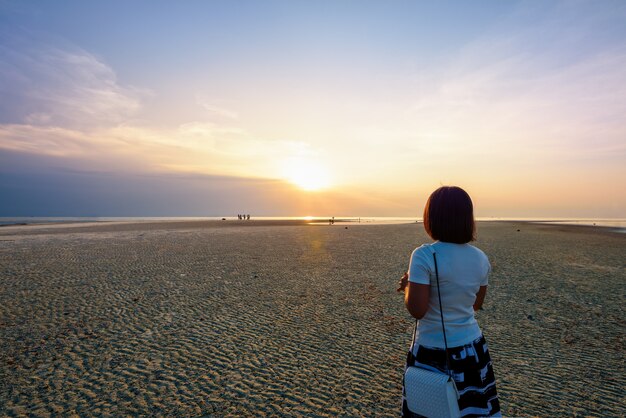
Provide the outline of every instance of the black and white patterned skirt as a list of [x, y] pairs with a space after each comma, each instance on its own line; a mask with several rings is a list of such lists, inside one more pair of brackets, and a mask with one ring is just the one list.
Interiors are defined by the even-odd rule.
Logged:
[[[455, 383], [460, 395], [459, 407], [462, 417], [481, 416], [501, 416], [499, 402], [496, 390], [496, 383], [486, 339], [482, 336], [467, 345], [449, 348], [450, 358], [450, 366]], [[407, 355], [407, 366], [416, 366], [428, 369], [436, 369], [445, 373], [446, 369], [445, 349], [415, 345]], [[420, 417], [408, 410], [403, 387], [402, 412], [403, 417]]]

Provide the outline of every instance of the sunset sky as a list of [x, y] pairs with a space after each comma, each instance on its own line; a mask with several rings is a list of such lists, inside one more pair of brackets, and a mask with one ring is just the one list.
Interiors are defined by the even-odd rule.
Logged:
[[420, 216], [428, 194], [441, 185], [459, 185], [471, 193], [478, 217], [626, 217], [626, 1], [175, 1], [0, 1], [0, 216], [229, 216], [244, 212], [259, 216]]

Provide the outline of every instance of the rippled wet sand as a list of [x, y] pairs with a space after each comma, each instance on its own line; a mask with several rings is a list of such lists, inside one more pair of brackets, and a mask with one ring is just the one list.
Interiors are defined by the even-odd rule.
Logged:
[[[318, 225], [227, 222], [87, 225], [76, 227], [8, 227], [0, 229], [0, 415], [158, 415], [167, 416], [222, 415], [398, 416], [401, 374], [413, 324], [394, 289], [414, 246], [427, 241], [420, 225]], [[626, 235], [590, 228], [504, 223], [481, 223], [478, 244], [492, 259], [493, 273], [485, 309], [478, 317], [490, 345], [504, 413], [508, 416], [625, 416], [624, 317]]]

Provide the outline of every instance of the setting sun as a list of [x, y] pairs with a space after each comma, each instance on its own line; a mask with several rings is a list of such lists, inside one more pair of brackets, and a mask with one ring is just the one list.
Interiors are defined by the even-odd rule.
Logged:
[[291, 183], [306, 191], [315, 191], [326, 188], [330, 185], [328, 170], [319, 162], [307, 159], [299, 158], [296, 159], [292, 159], [287, 161], [284, 167], [284, 177]]

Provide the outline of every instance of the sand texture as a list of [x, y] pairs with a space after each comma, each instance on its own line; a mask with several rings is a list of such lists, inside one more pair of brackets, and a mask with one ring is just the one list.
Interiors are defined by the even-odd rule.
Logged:
[[[394, 289], [414, 247], [428, 240], [420, 225], [305, 225], [301, 223], [213, 222], [125, 223], [56, 227], [6, 227], [0, 229], [0, 416], [113, 416], [136, 415], [175, 416], [399, 416], [401, 375], [413, 323]], [[490, 344], [503, 412], [507, 416], [625, 416], [625, 285], [626, 235], [596, 228], [544, 226], [520, 223], [480, 223], [478, 246], [488, 254], [494, 266], [486, 305], [477, 317]]]

